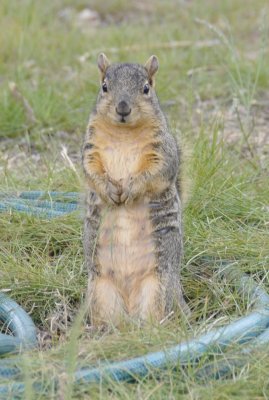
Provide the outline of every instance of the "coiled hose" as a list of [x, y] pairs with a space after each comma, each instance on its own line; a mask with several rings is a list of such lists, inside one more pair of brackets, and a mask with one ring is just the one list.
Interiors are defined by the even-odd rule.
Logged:
[[[239, 294], [249, 300], [254, 309], [249, 315], [238, 319], [228, 325], [210, 331], [197, 338], [182, 343], [162, 351], [147, 354], [143, 356], [119, 362], [103, 363], [96, 366], [80, 369], [75, 372], [73, 377], [74, 385], [95, 383], [109, 379], [117, 381], [130, 381], [136, 378], [146, 376], [152, 372], [157, 372], [168, 367], [177, 367], [192, 364], [209, 352], [222, 352], [229, 344], [245, 344], [241, 354], [248, 354], [255, 348], [269, 343], [269, 295], [253, 279], [237, 270], [233, 263], [222, 262], [217, 273], [219, 278], [232, 283]], [[17, 351], [27, 348], [34, 348], [37, 343], [35, 327], [29, 316], [12, 300], [1, 294], [0, 301], [0, 319], [6, 324], [13, 333], [14, 337], [1, 334], [0, 339], [0, 354]], [[76, 199], [78, 195], [74, 193], [70, 194], [54, 192], [48, 194], [53, 200], [48, 203], [51, 209], [47, 210], [47, 203], [40, 199], [46, 195], [42, 192], [30, 192], [21, 194], [18, 200], [6, 201], [4, 210], [12, 209], [29, 213], [29, 209], [24, 208], [21, 200], [34, 201], [31, 205], [27, 204], [33, 215], [50, 218], [63, 215], [78, 208], [77, 207]], [[0, 360], [0, 377], [13, 379], [19, 377], [20, 371], [16, 365], [18, 360]], [[0, 385], [0, 396], [5, 399], [8, 394], [17, 397], [25, 392], [25, 383], [12, 380], [9, 384]], [[216, 378], [226, 374], [228, 369], [233, 366], [221, 363], [216, 370], [210, 370]], [[44, 386], [41, 381], [34, 384], [33, 390], [44, 393]], [[64, 203], [56, 200], [60, 197], [68, 200], [72, 203]], [[54, 214], [46, 212], [54, 210]], [[57, 388], [58, 382], [53, 382]], [[43, 206], [39, 207], [41, 201]], [[68, 204], [72, 204], [71, 209]]]
[[8, 353], [12, 353], [24, 348], [31, 348], [35, 347], [37, 343], [36, 332], [36, 328], [33, 322], [26, 312], [14, 301], [0, 292], [0, 320], [8, 330], [12, 332], [13, 336], [1, 333], [0, 334], [0, 355]]

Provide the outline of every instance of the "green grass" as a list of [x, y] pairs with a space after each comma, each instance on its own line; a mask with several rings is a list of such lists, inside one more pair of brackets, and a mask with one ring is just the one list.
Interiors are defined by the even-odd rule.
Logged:
[[[246, 312], [247, 305], [225, 285], [218, 282], [212, 274], [212, 265], [202, 265], [202, 257], [236, 260], [240, 269], [250, 273], [269, 289], [268, 267], [269, 259], [269, 199], [268, 170], [269, 135], [266, 120], [269, 86], [267, 28], [268, 13], [266, 0], [188, 2], [175, 0], [142, 2], [116, 0], [107, 2], [58, 0], [53, 2], [22, 0], [2, 0], [0, 6], [0, 190], [10, 192], [34, 189], [84, 192], [84, 186], [80, 163], [80, 149], [89, 113], [94, 102], [98, 88], [97, 53], [104, 50], [111, 60], [145, 62], [153, 52], [159, 57], [160, 65], [157, 81], [157, 90], [174, 132], [184, 144], [185, 172], [190, 189], [184, 212], [185, 254], [182, 277], [185, 292], [193, 312], [189, 325], [176, 316], [161, 326], [138, 327], [130, 326], [104, 334], [85, 330], [78, 311], [83, 299], [87, 282], [87, 273], [84, 269], [81, 237], [83, 212], [47, 221], [16, 213], [0, 215], [0, 289], [4, 289], [28, 311], [41, 331], [50, 334], [53, 347], [47, 350], [39, 350], [23, 358], [28, 400], [41, 398], [31, 392], [32, 381], [60, 376], [60, 395], [52, 387], [44, 398], [59, 399], [219, 399], [265, 399], [269, 397], [268, 365], [268, 350], [253, 354], [232, 378], [216, 381], [210, 378], [200, 381], [195, 373], [209, 361], [203, 358], [198, 366], [182, 371], [169, 369], [160, 375], [131, 384], [110, 382], [88, 387], [74, 388], [68, 376], [77, 365], [90, 365], [99, 360], [118, 360], [165, 348], [202, 332], [212, 325], [222, 325]], [[96, 26], [79, 26], [76, 15], [87, 6], [99, 12], [101, 20]], [[21, 102], [11, 94], [10, 82], [15, 82], [17, 89], [31, 106], [36, 121], [30, 121]], [[74, 168], [61, 156], [62, 146], [66, 147]], [[212, 40], [220, 41], [212, 46], [205, 45]], [[197, 41], [205, 43], [202, 47], [197, 46]]]

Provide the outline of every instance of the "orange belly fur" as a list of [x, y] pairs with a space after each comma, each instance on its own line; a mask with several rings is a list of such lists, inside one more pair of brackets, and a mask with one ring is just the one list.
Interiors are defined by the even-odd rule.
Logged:
[[116, 285], [124, 300], [126, 308], [130, 311], [132, 307], [130, 300], [132, 293], [136, 291], [145, 277], [155, 273], [156, 264], [151, 222], [149, 216], [149, 209], [147, 204], [140, 203], [130, 206], [120, 206], [116, 208], [107, 210], [102, 216], [98, 243], [97, 260], [100, 270], [101, 276], [110, 280]]

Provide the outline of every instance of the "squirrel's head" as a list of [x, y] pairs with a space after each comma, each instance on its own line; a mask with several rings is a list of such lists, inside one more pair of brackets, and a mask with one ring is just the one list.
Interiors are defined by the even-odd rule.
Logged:
[[98, 66], [101, 77], [101, 86], [96, 107], [97, 113], [105, 119], [109, 119], [109, 122], [117, 125], [134, 126], [147, 120], [156, 118], [156, 105], [158, 102], [154, 89], [155, 79], [155, 75], [158, 69], [158, 60], [156, 56], [151, 56], [145, 65], [126, 63], [111, 64], [105, 55], [101, 53], [98, 58]]

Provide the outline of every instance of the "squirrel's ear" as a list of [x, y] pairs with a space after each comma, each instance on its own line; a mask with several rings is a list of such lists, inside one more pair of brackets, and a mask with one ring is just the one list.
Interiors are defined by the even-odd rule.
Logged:
[[100, 53], [98, 57], [98, 67], [101, 74], [102, 80], [104, 77], [107, 69], [110, 64], [109, 60], [108, 59], [104, 53]]
[[152, 55], [148, 60], [145, 65], [145, 67], [147, 71], [149, 76], [149, 81], [150, 79], [153, 83], [153, 78], [157, 71], [159, 66], [158, 59], [155, 55]]

